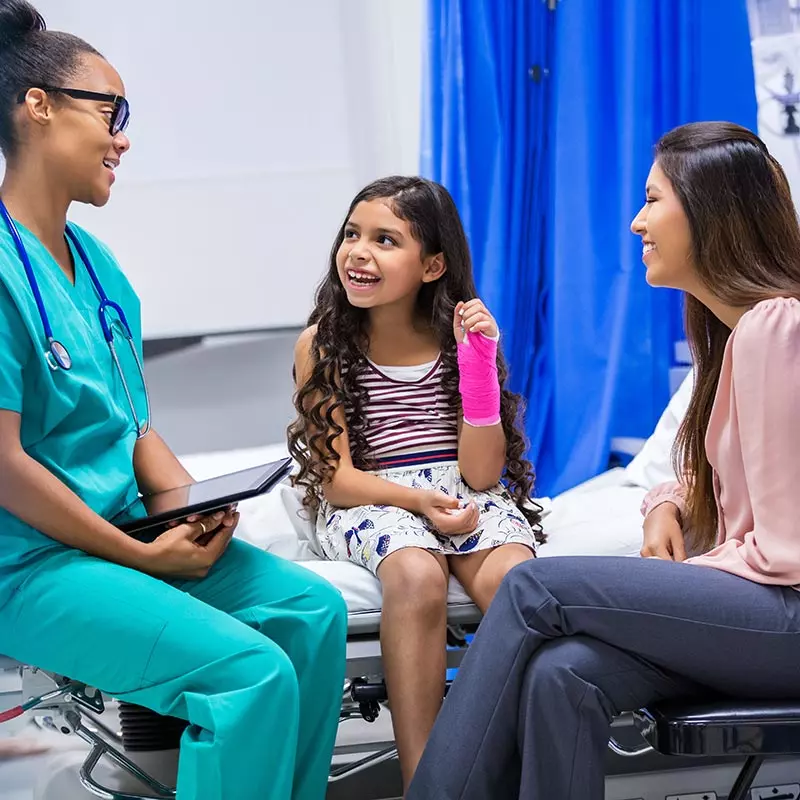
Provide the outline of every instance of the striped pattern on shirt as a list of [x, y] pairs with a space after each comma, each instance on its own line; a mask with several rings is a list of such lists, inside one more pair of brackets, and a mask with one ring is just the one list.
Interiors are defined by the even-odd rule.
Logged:
[[[457, 461], [458, 431], [458, 409], [449, 403], [442, 386], [443, 365], [440, 356], [424, 376], [415, 380], [402, 380], [387, 375], [369, 361], [358, 382], [366, 389], [367, 399], [362, 413], [366, 423], [365, 433], [368, 446], [380, 469], [405, 467], [438, 462]], [[345, 407], [349, 424], [352, 419], [353, 407], [348, 402]], [[403, 368], [392, 368], [392, 375], [398, 375]], [[408, 367], [413, 374], [414, 367]]]

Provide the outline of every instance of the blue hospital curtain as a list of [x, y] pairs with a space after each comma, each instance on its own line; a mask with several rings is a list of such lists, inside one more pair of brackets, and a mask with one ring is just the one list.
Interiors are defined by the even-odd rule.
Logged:
[[550, 394], [547, 376], [542, 373], [546, 351], [547, 296], [544, 225], [547, 219], [549, 162], [547, 129], [550, 117], [547, 72], [555, 19], [544, 2], [516, 0], [428, 0], [429, 32], [423, 112], [422, 173], [448, 187], [459, 209], [470, 241], [478, 292], [497, 319], [503, 334], [503, 347], [511, 368], [511, 387], [525, 396], [532, 455], [539, 450]]
[[679, 310], [678, 294], [646, 286], [639, 241], [628, 228], [642, 201], [654, 143], [666, 130], [690, 120], [727, 119], [756, 130], [756, 98], [745, 0], [428, 0], [429, 28], [421, 171], [450, 188], [463, 217], [472, 248], [479, 292], [499, 320], [512, 373], [512, 388], [526, 397], [530, 455], [536, 466], [538, 494], [557, 494], [606, 468], [612, 437], [647, 437], [666, 403]]

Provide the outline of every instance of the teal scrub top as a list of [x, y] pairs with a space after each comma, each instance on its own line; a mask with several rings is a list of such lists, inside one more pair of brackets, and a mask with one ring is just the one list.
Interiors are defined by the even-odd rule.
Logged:
[[[46, 342], [41, 317], [11, 235], [0, 218], [0, 408], [21, 414], [21, 444], [27, 453], [57, 477], [97, 513], [108, 520], [137, 499], [138, 493], [133, 467], [133, 451], [137, 436], [133, 415], [98, 318], [99, 299], [86, 268], [70, 241], [76, 274], [74, 286], [40, 241], [22, 225], [17, 226], [33, 267], [55, 339], [65, 345], [73, 361], [71, 370], [52, 370], [45, 358]], [[64, 547], [0, 508], [0, 604], [23, 579], [28, 568], [56, 548]], [[70, 225], [77, 234], [108, 298], [123, 307], [140, 359], [142, 355], [139, 299], [107, 247], [78, 226]], [[115, 345], [140, 421], [146, 418], [145, 390], [131, 349], [123, 335], [115, 334]]]

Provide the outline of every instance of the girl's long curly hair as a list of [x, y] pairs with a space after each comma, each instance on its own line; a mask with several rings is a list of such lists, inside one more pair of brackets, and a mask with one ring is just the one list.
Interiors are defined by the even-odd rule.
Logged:
[[[340, 457], [334, 444], [344, 430], [334, 421], [333, 412], [340, 408], [346, 409], [351, 458], [359, 468], [374, 469], [376, 464], [366, 441], [366, 424], [362, 412], [367, 394], [360, 380], [366, 368], [368, 351], [367, 312], [350, 304], [338, 274], [336, 259], [350, 217], [359, 203], [380, 199], [389, 201], [394, 214], [409, 224], [413, 236], [420, 245], [422, 258], [441, 253], [447, 268], [442, 278], [422, 285], [416, 302], [419, 319], [428, 319], [441, 347], [442, 385], [449, 401], [455, 409], [461, 407], [456, 343], [452, 325], [456, 304], [477, 297], [468, 244], [455, 203], [445, 187], [420, 177], [393, 176], [374, 181], [355, 196], [331, 249], [328, 272], [316, 291], [315, 306], [307, 325], [317, 327], [311, 348], [312, 368], [308, 380], [298, 388], [293, 400], [298, 416], [288, 429], [289, 451], [301, 467], [293, 482], [305, 488], [304, 506], [316, 512], [322, 498], [322, 485], [332, 477]], [[541, 529], [541, 508], [531, 498], [535, 478], [531, 463], [525, 458], [526, 444], [520, 424], [524, 406], [520, 397], [505, 388], [508, 371], [503, 355], [498, 351], [497, 365], [501, 389], [501, 419], [507, 442], [504, 481], [518, 508], [532, 526], [539, 541], [545, 541]]]

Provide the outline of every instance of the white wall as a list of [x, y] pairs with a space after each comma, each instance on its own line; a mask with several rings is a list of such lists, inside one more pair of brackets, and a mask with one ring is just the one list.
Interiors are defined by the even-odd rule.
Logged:
[[281, 0], [139, 0], [122, 8], [103, 0], [37, 0], [50, 28], [72, 31], [98, 48], [120, 70], [132, 108], [131, 150], [123, 160], [110, 204], [101, 210], [77, 206], [71, 216], [111, 245], [142, 298], [146, 338], [301, 325], [309, 310], [314, 288], [326, 267], [329, 247], [353, 194], [365, 183], [383, 174], [417, 172], [424, 0]]

